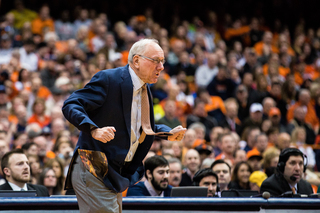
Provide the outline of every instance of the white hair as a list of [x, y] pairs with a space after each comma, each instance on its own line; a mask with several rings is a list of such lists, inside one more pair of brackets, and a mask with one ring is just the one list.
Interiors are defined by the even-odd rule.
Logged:
[[133, 60], [134, 55], [139, 54], [143, 55], [144, 54], [146, 50], [148, 45], [152, 43], [154, 43], [159, 44], [158, 40], [154, 39], [146, 38], [138, 41], [133, 44], [129, 52], [128, 59], [128, 61], [132, 63], [132, 58]]

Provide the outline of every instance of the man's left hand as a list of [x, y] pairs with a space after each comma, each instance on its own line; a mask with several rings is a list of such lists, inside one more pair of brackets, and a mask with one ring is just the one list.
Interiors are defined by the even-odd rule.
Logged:
[[183, 138], [186, 131], [186, 128], [184, 128], [180, 125], [176, 127], [169, 132], [173, 134], [173, 135], [168, 136], [168, 140], [171, 141], [181, 141]]

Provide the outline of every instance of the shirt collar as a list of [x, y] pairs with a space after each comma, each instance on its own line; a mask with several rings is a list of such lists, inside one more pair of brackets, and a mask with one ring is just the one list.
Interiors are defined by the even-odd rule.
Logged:
[[132, 80], [134, 92], [140, 89], [145, 83], [141, 80], [130, 66], [129, 67], [129, 72]]
[[24, 189], [24, 191], [28, 191], [27, 184], [25, 183], [23, 188], [21, 188], [18, 186], [10, 182], [7, 183], [11, 186], [11, 187], [13, 191], [21, 191], [21, 189]]
[[144, 183], [144, 184], [151, 196], [164, 197], [164, 193], [163, 190], [159, 196], [156, 191], [155, 191], [153, 187], [148, 181], [149, 180], [145, 180]]

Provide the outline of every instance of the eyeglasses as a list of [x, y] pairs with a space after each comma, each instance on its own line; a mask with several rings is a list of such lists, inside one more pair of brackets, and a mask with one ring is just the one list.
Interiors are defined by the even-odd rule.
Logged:
[[164, 64], [165, 63], [165, 59], [159, 60], [161, 59], [155, 59], [147, 57], [142, 55], [136, 54], [137, 55], [141, 57], [151, 61], [156, 64], [160, 64], [160, 63]]

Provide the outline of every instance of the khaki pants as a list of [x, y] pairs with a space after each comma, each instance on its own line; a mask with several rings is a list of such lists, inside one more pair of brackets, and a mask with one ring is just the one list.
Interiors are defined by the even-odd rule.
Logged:
[[108, 189], [101, 181], [94, 176], [86, 169], [81, 161], [79, 156], [75, 159], [75, 163], [73, 166], [72, 173], [72, 183], [77, 199], [79, 207], [81, 213], [93, 212], [98, 213], [122, 213], [122, 193], [117, 193], [112, 190]]

